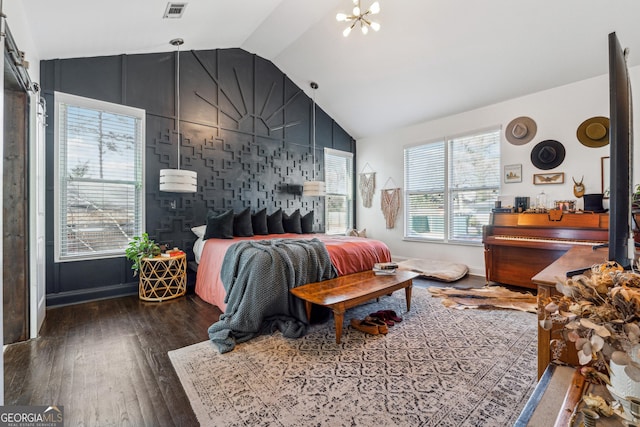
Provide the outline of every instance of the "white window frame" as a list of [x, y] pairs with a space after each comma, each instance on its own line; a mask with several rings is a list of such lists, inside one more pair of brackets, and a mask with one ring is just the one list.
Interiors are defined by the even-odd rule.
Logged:
[[[334, 235], [343, 234], [348, 230], [352, 228], [354, 220], [353, 215], [353, 183], [354, 176], [353, 153], [329, 148], [324, 148], [324, 162], [325, 168], [324, 172], [326, 193], [325, 200], [325, 233]], [[343, 158], [350, 166], [350, 174], [344, 187], [347, 191], [343, 192], [330, 192], [331, 189], [336, 187], [329, 182], [332, 178], [330, 173], [327, 168], [328, 163], [327, 160], [328, 156], [331, 156]], [[346, 206], [347, 224], [343, 230], [331, 229], [328, 228], [330, 215], [329, 208], [329, 202], [332, 196], [346, 197]]]
[[[67, 253], [63, 250], [62, 227], [62, 203], [61, 199], [66, 193], [62, 187], [61, 170], [66, 170], [67, 157], [64, 153], [66, 149], [66, 141], [62, 135], [62, 127], [67, 118], [62, 116], [65, 106], [77, 107], [132, 117], [137, 121], [137, 138], [135, 144], [134, 152], [137, 157], [134, 161], [138, 166], [134, 173], [135, 177], [133, 181], [128, 180], [119, 182], [127, 182], [135, 185], [135, 208], [134, 231], [129, 238], [142, 233], [145, 228], [145, 146], [146, 112], [142, 109], [122, 105], [59, 92], [54, 92], [54, 112], [55, 110], [54, 129], [54, 256], [55, 262], [63, 262], [120, 257], [125, 254], [126, 245], [112, 249], [95, 251], [91, 253]], [[104, 182], [118, 183], [118, 181], [104, 179]]]
[[[404, 146], [404, 176], [405, 182], [404, 201], [405, 205], [404, 240], [471, 245], [481, 245], [482, 233], [481, 226], [488, 222], [493, 202], [499, 198], [501, 182], [500, 161], [501, 128], [497, 126], [458, 135], [445, 137], [410, 145]], [[465, 138], [493, 134], [497, 156], [494, 160], [492, 173], [495, 180], [490, 184], [479, 187], [469, 187], [461, 190], [454, 188], [451, 182], [453, 173], [450, 159], [453, 141]], [[415, 148], [439, 143], [444, 145], [444, 154], [442, 159], [444, 175], [442, 181], [444, 186], [440, 191], [435, 189], [408, 190], [413, 187], [408, 181], [409, 177], [406, 169], [408, 150]], [[427, 194], [442, 195], [443, 203], [443, 230], [442, 237], [430, 236], [426, 232], [424, 236], [420, 236], [410, 230], [412, 215], [410, 197], [414, 195], [429, 195]], [[486, 206], [473, 212], [473, 227], [476, 231], [476, 237], [462, 237], [454, 236], [454, 228], [451, 223], [455, 221], [454, 214], [454, 199], [457, 194], [464, 191], [491, 192], [492, 198], [487, 200]], [[483, 216], [487, 218], [483, 221], [479, 221]]]

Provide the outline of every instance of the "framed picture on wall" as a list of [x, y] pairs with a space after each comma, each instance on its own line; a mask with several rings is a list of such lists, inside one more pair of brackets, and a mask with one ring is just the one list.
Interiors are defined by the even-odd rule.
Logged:
[[608, 200], [610, 191], [610, 157], [601, 157], [601, 178], [603, 198]]
[[512, 165], [504, 165], [504, 183], [517, 183], [522, 182], [522, 164], [516, 164]]
[[564, 183], [564, 172], [558, 172], [554, 173], [533, 174], [533, 182], [535, 185], [546, 184], [560, 184]]

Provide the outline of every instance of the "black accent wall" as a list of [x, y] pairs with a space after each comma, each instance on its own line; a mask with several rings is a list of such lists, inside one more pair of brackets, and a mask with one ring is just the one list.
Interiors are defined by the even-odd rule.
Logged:
[[281, 207], [287, 214], [299, 208], [302, 214], [314, 209], [317, 230], [324, 229], [324, 199], [301, 197], [300, 190], [303, 182], [312, 178], [314, 165], [317, 179], [323, 177], [323, 149], [327, 147], [355, 153], [355, 140], [316, 105], [316, 165], [312, 164], [312, 100], [271, 62], [240, 49], [218, 49], [201, 51], [181, 51], [180, 56], [180, 96], [181, 168], [198, 171], [198, 193], [188, 194], [159, 192], [159, 169], [177, 167], [177, 149], [175, 79], [176, 52], [41, 61], [41, 83], [48, 107], [47, 150], [47, 305], [67, 304], [100, 298], [137, 293], [137, 277], [133, 278], [129, 263], [124, 257], [59, 263], [54, 262], [53, 220], [54, 202], [54, 91], [61, 92], [146, 109], [146, 150], [145, 163], [146, 230], [153, 240], [185, 249], [191, 258], [195, 237], [189, 228], [204, 224], [207, 210], [221, 211], [231, 208], [237, 211], [249, 206], [253, 211], [266, 207], [268, 214]]

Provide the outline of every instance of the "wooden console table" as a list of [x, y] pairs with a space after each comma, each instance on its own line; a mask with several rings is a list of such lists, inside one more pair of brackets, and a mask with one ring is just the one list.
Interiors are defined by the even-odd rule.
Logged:
[[[607, 261], [608, 257], [608, 248], [602, 248], [594, 250], [589, 246], [575, 246], [569, 250], [557, 260], [541, 271], [532, 278], [532, 282], [536, 284], [538, 289], [538, 310], [539, 321], [541, 317], [543, 301], [549, 297], [557, 293], [555, 288], [558, 279], [565, 278], [568, 271], [589, 267], [593, 265]], [[552, 332], [553, 331], [542, 329], [538, 323], [538, 378], [540, 378], [551, 361], [551, 351], [550, 344]], [[561, 355], [560, 360], [575, 366], [579, 365], [575, 351], [569, 351]]]

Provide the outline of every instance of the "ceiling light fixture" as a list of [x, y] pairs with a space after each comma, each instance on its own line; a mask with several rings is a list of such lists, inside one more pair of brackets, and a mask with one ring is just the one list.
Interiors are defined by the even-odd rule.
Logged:
[[170, 40], [170, 44], [177, 47], [176, 66], [176, 83], [175, 87], [176, 107], [176, 116], [175, 125], [178, 137], [177, 158], [177, 169], [160, 169], [159, 186], [160, 191], [180, 193], [193, 193], [197, 191], [197, 172], [193, 171], [185, 170], [180, 169], [180, 149], [182, 136], [180, 132], [180, 76], [179, 72], [180, 68], [180, 46], [185, 42], [180, 38]]
[[360, 5], [360, 0], [353, 0], [354, 6], [351, 16], [344, 13], [338, 13], [336, 16], [337, 21], [351, 23], [343, 32], [343, 36], [346, 37], [350, 34], [351, 30], [359, 23], [363, 34], [366, 35], [370, 26], [375, 31], [380, 30], [380, 24], [370, 20], [370, 15], [378, 14], [380, 11], [380, 6], [378, 1], [376, 1], [371, 5], [369, 9], [363, 12]]
[[313, 169], [312, 175], [313, 179], [312, 181], [305, 181], [303, 184], [303, 196], [308, 196], [312, 197], [317, 196], [326, 196], [325, 187], [325, 181], [316, 181], [315, 176], [315, 170], [316, 166], [315, 162], [316, 144], [316, 113], [315, 92], [319, 85], [315, 82], [311, 82], [310, 86], [313, 90], [312, 115], [312, 141], [313, 151], [312, 155], [313, 161], [312, 165]]

